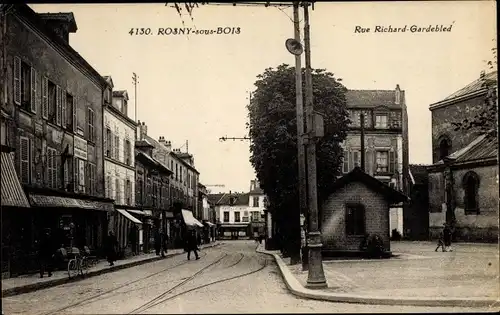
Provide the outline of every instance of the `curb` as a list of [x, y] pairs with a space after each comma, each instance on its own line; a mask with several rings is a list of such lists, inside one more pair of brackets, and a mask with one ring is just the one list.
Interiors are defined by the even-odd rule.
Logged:
[[[131, 262], [102, 269], [89, 272], [88, 274], [83, 277], [80, 276], [72, 278], [66, 277], [60, 279], [56, 279], [44, 282], [38, 283], [29, 284], [17, 287], [2, 290], [2, 297], [9, 297], [32, 292], [36, 291], [69, 283], [76, 282], [96, 276], [141, 265], [157, 261], [184, 254], [184, 252], [168, 254], [164, 257], [154, 257], [142, 260]], [[201, 250], [222, 245], [224, 243], [216, 243], [218, 244], [209, 245], [201, 248]]]
[[258, 248], [256, 252], [268, 255], [273, 256], [280, 270], [282, 276], [287, 287], [292, 294], [303, 298], [335, 302], [346, 303], [384, 305], [419, 306], [440, 306], [463, 307], [492, 307], [498, 304], [500, 300], [484, 299], [439, 299], [396, 297], [393, 298], [377, 296], [369, 296], [337, 293], [333, 293], [308, 289], [303, 286], [296, 278], [289, 269], [284, 261], [276, 254], [263, 251]]

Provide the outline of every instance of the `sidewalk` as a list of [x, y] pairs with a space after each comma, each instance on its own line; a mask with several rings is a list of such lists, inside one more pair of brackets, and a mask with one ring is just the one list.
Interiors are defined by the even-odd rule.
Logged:
[[[2, 296], [5, 297], [12, 296], [35, 291], [71, 282], [79, 281], [83, 279], [82, 277], [77, 277], [70, 279], [66, 270], [54, 271], [51, 278], [46, 275], [41, 279], [38, 274], [25, 275], [2, 280]], [[155, 253], [143, 254], [116, 261], [113, 266], [109, 266], [109, 263], [105, 260], [99, 261], [94, 267], [90, 268], [88, 273], [85, 278], [96, 276], [103, 274], [152, 262], [182, 254], [184, 253], [184, 249], [169, 249], [165, 258], [159, 257]], [[201, 249], [208, 248], [224, 244], [216, 240], [216, 242], [200, 246]]]
[[266, 251], [262, 245], [256, 251], [274, 256], [288, 289], [294, 294], [306, 298], [342, 302], [368, 304], [434, 306], [491, 307], [499, 310], [499, 280], [498, 273], [499, 267], [497, 247], [493, 246], [487, 251], [483, 245], [479, 251], [472, 250], [473, 244], [456, 245], [454, 252], [434, 252], [435, 246], [424, 249], [423, 244], [407, 244], [401, 243], [394, 246], [390, 246], [399, 252], [393, 252], [399, 257], [382, 260], [332, 260], [322, 262], [328, 288], [320, 290], [313, 290], [305, 288], [307, 282], [308, 272], [302, 270], [301, 264], [291, 266], [289, 258], [283, 258], [279, 251]]

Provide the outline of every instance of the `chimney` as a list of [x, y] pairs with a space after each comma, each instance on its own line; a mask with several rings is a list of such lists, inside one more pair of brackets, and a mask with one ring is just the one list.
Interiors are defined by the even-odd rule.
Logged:
[[69, 33], [76, 33], [77, 29], [76, 21], [72, 12], [66, 13], [38, 13], [38, 17], [44, 22], [46, 26], [56, 33], [65, 43], [69, 44]]
[[399, 84], [397, 84], [395, 90], [395, 104], [400, 104], [401, 100], [400, 101], [401, 96], [401, 92]]
[[166, 141], [165, 144], [165, 146], [169, 152], [170, 150], [171, 152], [172, 148], [171, 141]]
[[139, 135], [139, 140], [143, 140], [147, 134], [147, 125], [143, 122], [138, 121]]
[[480, 79], [484, 79], [485, 75], [485, 71], [483, 69], [480, 73]]
[[165, 145], [166, 142], [164, 137], [162, 136], [160, 136], [158, 142], [161, 144]]

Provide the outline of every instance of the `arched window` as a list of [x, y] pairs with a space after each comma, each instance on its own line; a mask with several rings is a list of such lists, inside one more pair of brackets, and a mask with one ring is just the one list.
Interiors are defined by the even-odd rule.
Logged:
[[464, 191], [464, 206], [466, 214], [479, 214], [478, 190], [480, 182], [479, 177], [475, 172], [469, 171], [464, 175], [462, 183]]
[[441, 136], [438, 141], [439, 151], [438, 160], [442, 160], [443, 159], [450, 154], [451, 154], [451, 141], [448, 137], [444, 136]]

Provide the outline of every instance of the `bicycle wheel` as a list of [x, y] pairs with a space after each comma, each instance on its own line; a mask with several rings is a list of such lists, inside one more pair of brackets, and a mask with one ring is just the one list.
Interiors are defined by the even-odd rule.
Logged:
[[70, 259], [68, 263], [68, 274], [69, 278], [72, 278], [78, 275], [78, 263], [76, 259]]
[[90, 261], [85, 256], [81, 261], [81, 271], [82, 275], [87, 275], [89, 271], [90, 265]]

